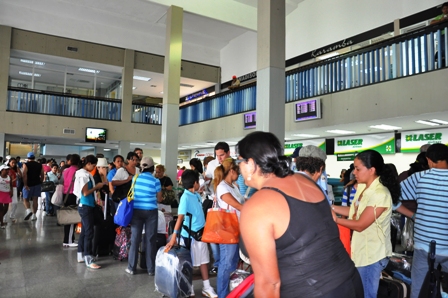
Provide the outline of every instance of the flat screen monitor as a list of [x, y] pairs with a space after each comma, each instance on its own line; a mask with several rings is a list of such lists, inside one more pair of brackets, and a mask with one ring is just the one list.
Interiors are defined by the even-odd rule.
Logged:
[[320, 119], [321, 117], [321, 109], [320, 98], [314, 98], [316, 99], [304, 100], [306, 101], [301, 101], [295, 104], [295, 114], [294, 112], [296, 122], [316, 119]]
[[256, 128], [256, 112], [251, 112], [249, 113], [245, 113], [244, 116], [244, 129], [249, 129]]
[[93, 128], [88, 127], [86, 130], [85, 142], [94, 143], [106, 143], [106, 136], [107, 130], [102, 128]]

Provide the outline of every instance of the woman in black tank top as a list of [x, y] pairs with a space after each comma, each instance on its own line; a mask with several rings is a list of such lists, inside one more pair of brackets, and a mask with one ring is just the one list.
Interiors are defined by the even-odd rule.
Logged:
[[352, 261], [341, 243], [337, 226], [333, 221], [330, 207], [322, 191], [312, 180], [303, 175], [292, 173], [290, 165], [291, 159], [283, 155], [283, 149], [278, 139], [271, 133], [255, 132], [248, 135], [237, 144], [239, 169], [245, 180], [246, 185], [259, 189], [244, 206], [241, 213], [240, 229], [254, 273], [255, 281], [255, 297], [305, 297], [329, 297], [359, 298], [363, 297], [363, 287], [358, 273]]

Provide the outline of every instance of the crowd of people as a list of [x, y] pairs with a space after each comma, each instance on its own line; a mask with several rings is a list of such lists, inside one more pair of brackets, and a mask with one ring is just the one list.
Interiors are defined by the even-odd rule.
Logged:
[[[326, 153], [314, 146], [305, 146], [293, 154], [294, 160], [284, 155], [281, 143], [272, 133], [253, 132], [236, 144], [237, 157], [232, 159], [228, 143], [218, 142], [214, 149], [216, 158], [208, 157], [202, 161], [196, 158], [190, 159], [190, 169], [180, 169], [178, 179], [184, 190], [180, 200], [173, 235], [180, 234], [181, 244], [189, 247], [194, 265], [200, 268], [203, 284], [202, 295], [209, 297], [226, 297], [229, 293], [230, 274], [237, 268], [241, 253], [249, 258], [255, 278], [255, 297], [377, 297], [381, 273], [388, 263], [393, 250], [391, 239], [391, 215], [394, 210], [415, 221], [415, 249], [413, 258], [411, 298], [418, 297], [429, 265], [427, 261], [430, 240], [437, 240], [436, 260], [444, 270], [448, 270], [448, 240], [444, 231], [448, 230], [446, 216], [448, 209], [448, 147], [443, 144], [435, 144], [422, 147], [422, 151], [410, 168], [399, 175], [393, 165], [385, 163], [381, 154], [371, 149], [358, 154], [350, 168], [341, 173], [341, 180], [345, 185], [342, 206], [335, 206], [328, 196], [325, 173]], [[77, 243], [75, 239], [75, 225], [64, 225], [63, 247], [78, 247], [77, 261], [92, 269], [100, 269], [93, 246], [95, 205], [106, 205], [104, 193], [107, 193], [112, 207], [132, 189], [134, 194], [134, 211], [131, 223], [131, 244], [126, 272], [136, 274], [140, 242], [144, 244], [147, 273], [154, 276], [157, 249], [164, 244], [169, 251], [179, 241], [174, 236], [167, 242], [157, 240], [166, 235], [165, 220], [160, 229], [160, 204], [164, 199], [164, 191], [172, 191], [175, 186], [170, 178], [165, 175], [165, 167], [154, 163], [153, 158], [143, 155], [143, 149], [137, 148], [125, 157], [117, 154], [109, 164], [103, 156], [70, 154], [61, 164], [42, 158], [37, 161], [33, 152], [28, 153], [26, 164], [10, 156], [0, 168], [0, 219], [2, 228], [17, 221], [17, 205], [21, 196], [25, 207], [24, 220], [35, 220], [38, 207], [43, 200], [45, 207], [44, 216], [53, 216], [59, 207], [51, 205], [52, 192], [41, 193], [42, 182], [47, 181], [63, 185], [64, 206], [76, 205], [81, 218], [82, 230]], [[207, 244], [191, 236], [205, 227], [204, 199], [212, 199], [218, 207], [236, 212], [242, 236], [239, 244]], [[352, 230], [351, 245], [349, 254], [341, 242], [338, 226]], [[209, 280], [210, 274], [217, 274], [216, 293]], [[213, 264], [209, 256], [209, 248], [213, 255]]]

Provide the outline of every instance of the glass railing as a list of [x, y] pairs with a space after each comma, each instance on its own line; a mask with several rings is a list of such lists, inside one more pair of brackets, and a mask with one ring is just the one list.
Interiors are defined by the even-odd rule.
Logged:
[[[442, 23], [404, 34], [370, 46], [293, 70], [286, 73], [286, 103], [369, 85], [403, 77], [424, 73], [446, 67], [444, 60], [448, 55], [448, 35], [443, 33], [448, 31], [448, 23]], [[184, 125], [213, 119], [256, 109], [256, 83], [252, 83], [237, 90], [218, 94], [214, 96], [180, 108], [180, 125]]]
[[286, 76], [286, 102], [289, 102], [368, 85], [435, 70], [445, 67], [444, 62], [444, 57], [448, 56], [448, 42], [447, 35], [442, 33], [447, 30], [448, 25], [444, 23], [436, 26], [431, 26], [390, 39], [356, 51], [351, 52], [316, 63], [288, 72]]
[[162, 123], [162, 107], [157, 105], [151, 105], [133, 104], [132, 107], [132, 122], [135, 123], [145, 123], [150, 124], [161, 125]]
[[13, 111], [29, 113], [54, 115], [59, 116], [79, 117], [84, 118], [111, 120], [121, 120], [121, 100], [116, 100], [100, 99], [92, 97], [87, 97], [75, 95], [68, 95], [64, 94], [43, 92], [9, 87], [8, 93], [7, 111]]
[[208, 120], [235, 114], [253, 110], [256, 108], [256, 87], [254, 83], [252, 83], [233, 91], [228, 91], [205, 99], [197, 103], [183, 106], [180, 109], [180, 125], [184, 125]]

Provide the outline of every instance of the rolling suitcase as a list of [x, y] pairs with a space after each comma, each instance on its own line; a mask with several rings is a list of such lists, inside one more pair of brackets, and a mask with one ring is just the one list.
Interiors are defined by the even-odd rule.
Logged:
[[116, 234], [115, 229], [115, 225], [113, 221], [113, 214], [110, 212], [111, 208], [110, 204], [113, 204], [113, 202], [107, 199], [107, 193], [104, 206], [104, 222], [100, 225], [94, 226], [94, 248], [93, 246], [94, 255], [101, 256], [110, 256], [113, 250]]
[[380, 280], [378, 292], [377, 297], [380, 298], [408, 298], [410, 293], [409, 289], [411, 288], [402, 281], [396, 279], [383, 272], [382, 278]]
[[131, 234], [131, 228], [129, 227], [121, 227], [116, 230], [120, 229], [115, 238], [115, 241], [113, 251], [113, 255], [114, 259], [121, 261], [128, 258], [129, 248], [130, 250]]
[[[180, 246], [172, 248], [169, 252], [165, 252], [165, 247], [161, 247], [157, 252], [155, 268], [155, 290], [171, 298], [189, 297], [191, 294], [193, 269], [190, 251], [184, 247]], [[180, 243], [180, 230], [179, 232], [177, 242]], [[191, 220], [190, 222], [190, 230], [191, 228]]]

